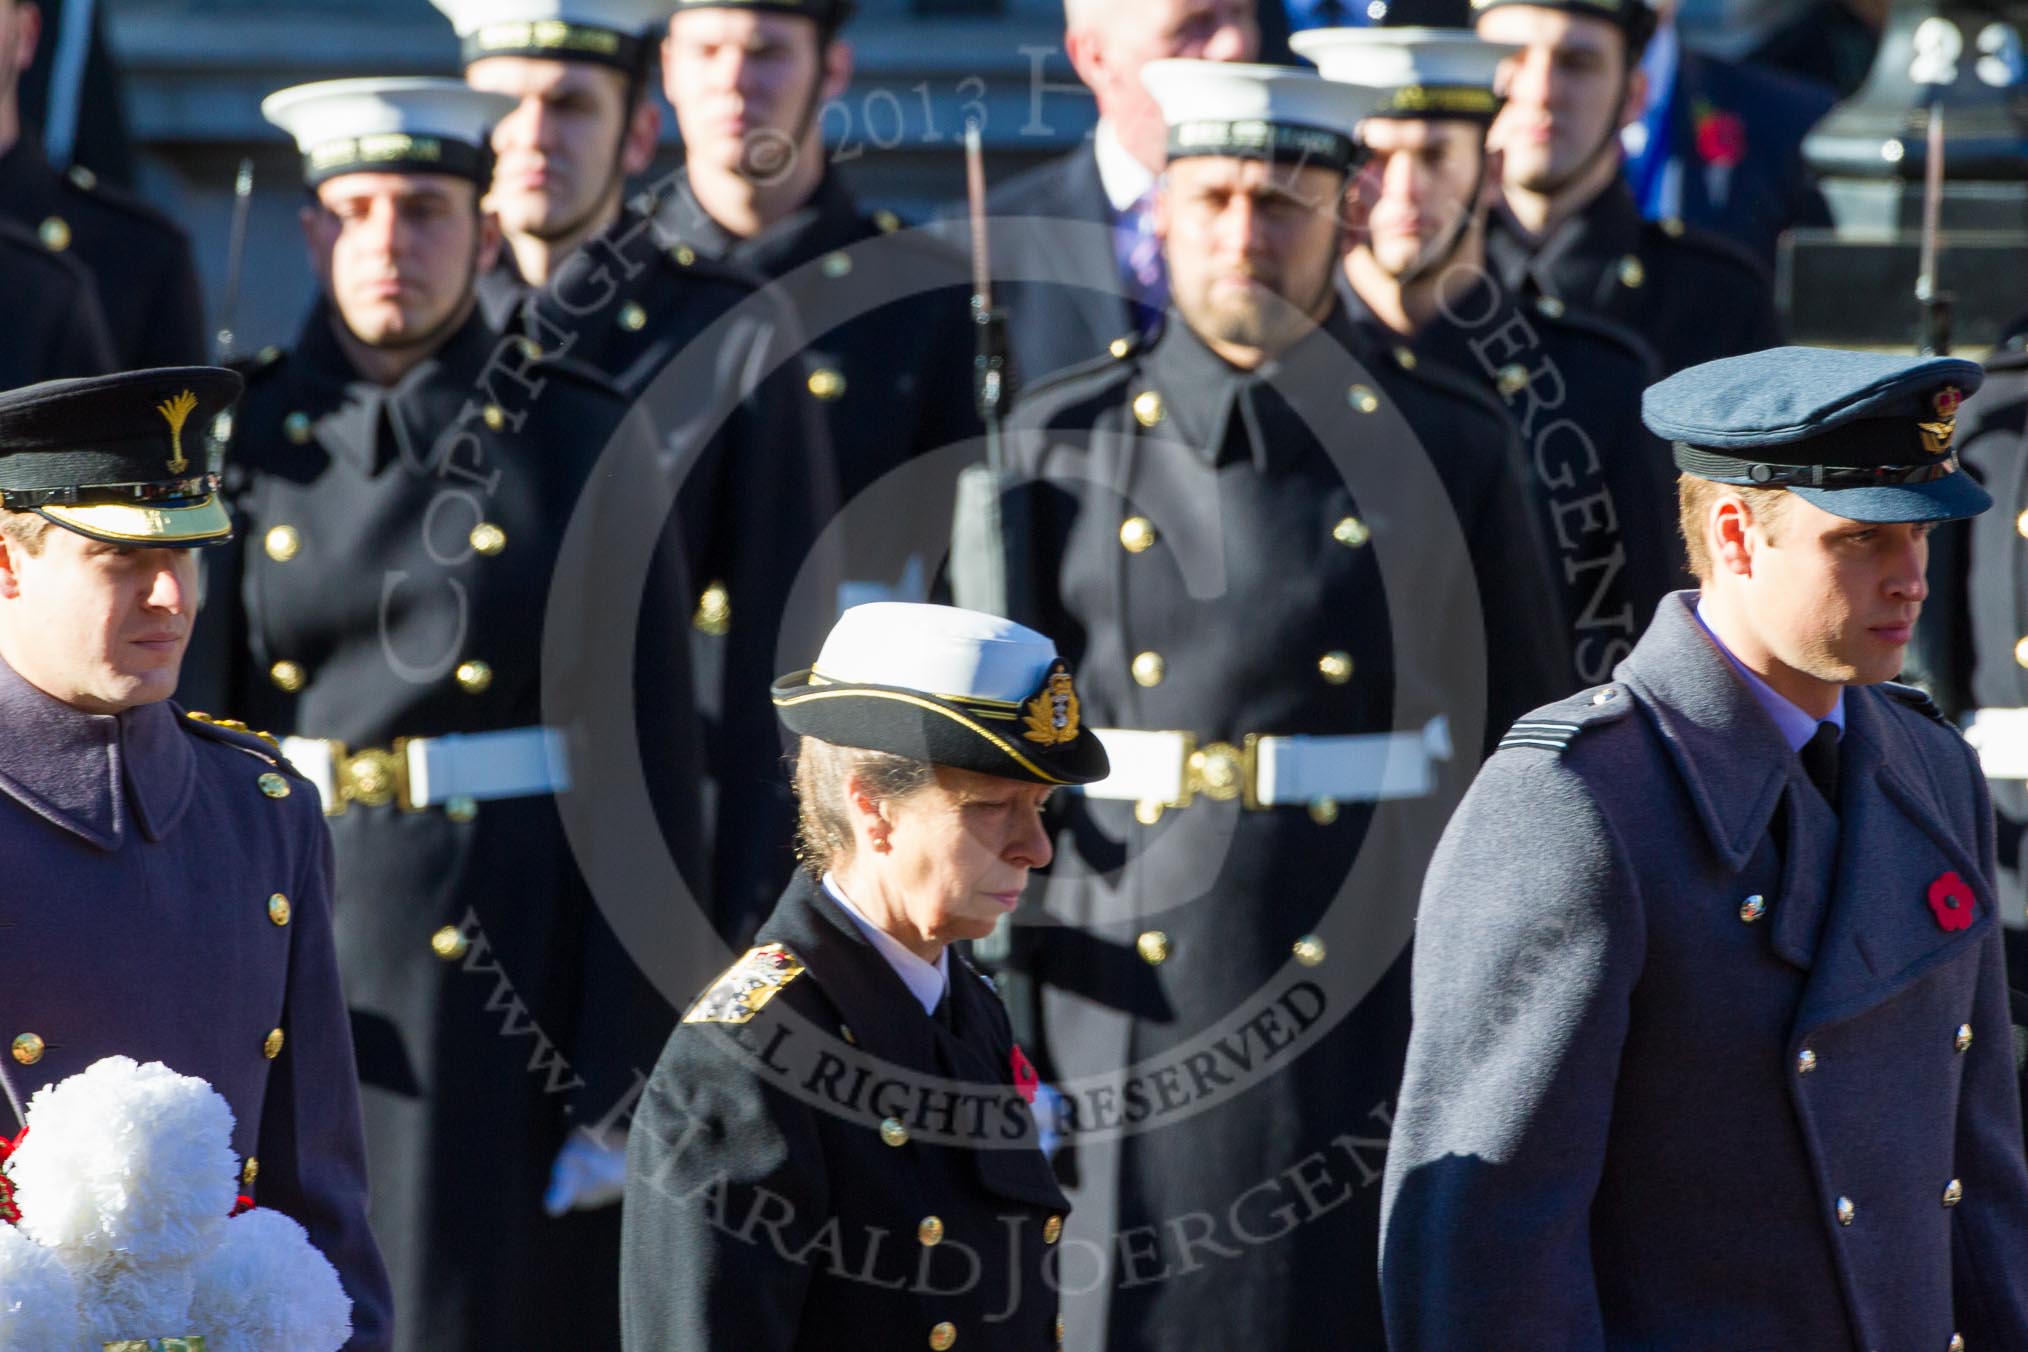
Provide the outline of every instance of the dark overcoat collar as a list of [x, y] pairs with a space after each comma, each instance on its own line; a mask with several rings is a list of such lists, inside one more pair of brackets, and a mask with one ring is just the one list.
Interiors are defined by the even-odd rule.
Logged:
[[496, 336], [478, 307], [432, 354], [388, 387], [362, 377], [338, 342], [329, 301], [321, 299], [312, 309], [297, 340], [297, 396], [313, 420], [314, 437], [325, 450], [370, 475], [396, 460], [416, 474], [435, 468], [437, 439], [457, 422], [460, 411], [473, 397], [475, 384], [493, 350]]
[[194, 789], [196, 766], [188, 735], [177, 726], [178, 710], [167, 701], [138, 707], [114, 716], [81, 712], [38, 689], [0, 661], [0, 725], [8, 731], [0, 740], [0, 793], [104, 852], [120, 849], [131, 821], [150, 842], [164, 839], [182, 817]]

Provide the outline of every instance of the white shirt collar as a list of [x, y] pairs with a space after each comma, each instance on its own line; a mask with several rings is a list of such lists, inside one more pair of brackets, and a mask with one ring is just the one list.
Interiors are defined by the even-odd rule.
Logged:
[[948, 947], [941, 952], [935, 965], [925, 961], [867, 919], [844, 893], [833, 875], [828, 872], [822, 879], [822, 887], [844, 910], [848, 917], [893, 969], [927, 1013], [933, 1014], [947, 986], [950, 957]]
[[1115, 213], [1125, 214], [1154, 184], [1157, 176], [1123, 146], [1112, 123], [1102, 118], [1094, 131], [1094, 151], [1103, 188]]

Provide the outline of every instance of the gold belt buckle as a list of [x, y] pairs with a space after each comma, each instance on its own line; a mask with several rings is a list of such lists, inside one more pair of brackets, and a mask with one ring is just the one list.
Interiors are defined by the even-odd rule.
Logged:
[[350, 752], [343, 743], [329, 741], [334, 769], [334, 804], [326, 815], [342, 815], [353, 803], [365, 807], [380, 807], [394, 802], [404, 813], [418, 811], [410, 799], [406, 749], [409, 739], [397, 738], [391, 749], [368, 748]]
[[1239, 800], [1247, 810], [1260, 810], [1256, 783], [1258, 734], [1247, 734], [1239, 747], [1220, 741], [1198, 747], [1193, 734], [1183, 733], [1183, 781], [1180, 795], [1172, 801], [1144, 800], [1136, 804], [1136, 817], [1143, 825], [1154, 826], [1166, 811], [1187, 808], [1199, 795], [1217, 803]]

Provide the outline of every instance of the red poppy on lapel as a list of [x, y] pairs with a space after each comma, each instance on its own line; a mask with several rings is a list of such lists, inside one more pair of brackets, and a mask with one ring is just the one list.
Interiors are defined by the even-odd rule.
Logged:
[[1017, 1043], [1011, 1053], [1010, 1063], [1014, 1085], [1025, 1101], [1032, 1106], [1036, 1098], [1039, 1086], [1039, 1074]]
[[1952, 871], [1944, 874], [1931, 883], [1928, 890], [1928, 902], [1940, 927], [1946, 931], [1958, 931], [1968, 928], [1976, 917], [1976, 901], [1972, 889], [1957, 872]]
[[1704, 105], [1698, 109], [1695, 118], [1696, 148], [1700, 159], [1707, 165], [1724, 169], [1734, 168], [1744, 160], [1747, 150], [1746, 128], [1743, 121], [1737, 113]]

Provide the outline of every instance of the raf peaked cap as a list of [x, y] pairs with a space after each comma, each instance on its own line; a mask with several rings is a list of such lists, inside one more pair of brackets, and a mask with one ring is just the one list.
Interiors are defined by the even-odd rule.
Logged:
[[243, 380], [233, 371], [209, 366], [147, 370], [47, 382], [0, 394], [0, 508], [35, 512], [58, 525], [99, 541], [153, 547], [176, 547], [223, 542], [231, 537], [231, 519], [216, 495], [218, 476], [208, 471], [205, 435], [213, 420], [239, 397]]
[[1358, 161], [1355, 128], [1379, 101], [1379, 91], [1324, 78], [1307, 68], [1189, 59], [1161, 59], [1142, 67], [1142, 82], [1161, 108], [1168, 131], [1169, 160], [1200, 156], [1247, 158], [1313, 165], [1345, 173]]
[[260, 105], [264, 118], [293, 136], [302, 155], [306, 183], [313, 187], [331, 178], [354, 172], [434, 173], [469, 178], [484, 187], [492, 179], [491, 128], [517, 105], [509, 96], [476, 90], [459, 80], [425, 77], [390, 77], [333, 80], [295, 86], [270, 94]]
[[1048, 638], [1011, 621], [976, 611], [919, 603], [882, 602], [851, 607], [837, 620], [813, 668], [781, 676], [771, 691], [781, 719], [790, 731], [841, 746], [864, 748], [1000, 777], [1054, 785], [1090, 783], [1109, 773], [1106, 751], [1083, 721], [1070, 670]]
[[585, 62], [610, 66], [630, 74], [642, 72], [672, 8], [670, 0], [431, 0], [449, 18], [461, 42], [462, 57], [466, 65], [490, 57], [509, 56]]
[[1788, 489], [1825, 510], [1851, 520], [1879, 523], [1962, 519], [1990, 508], [1991, 496], [1962, 470], [1953, 447], [1957, 409], [1966, 395], [1978, 389], [1984, 374], [1978, 364], [1959, 358], [1921, 358], [1791, 346], [1717, 360], [1686, 369], [1645, 391], [1642, 416], [1650, 431], [1674, 444], [1675, 463], [1687, 474], [1732, 485]]
[[1503, 101], [1495, 91], [1500, 63], [1521, 49], [1480, 39], [1469, 30], [1423, 27], [1331, 28], [1300, 31], [1289, 39], [1295, 52], [1314, 62], [1325, 79], [1375, 88], [1380, 99], [1368, 116], [1393, 119], [1435, 119], [1492, 122]]

